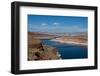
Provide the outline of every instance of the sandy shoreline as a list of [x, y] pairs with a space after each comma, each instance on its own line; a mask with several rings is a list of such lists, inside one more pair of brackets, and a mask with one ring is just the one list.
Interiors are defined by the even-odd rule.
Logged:
[[51, 41], [54, 41], [62, 43], [73, 44], [78, 45], [82, 45], [86, 46], [87, 44], [88, 43], [83, 43], [71, 41], [60, 40], [56, 39], [52, 39]]

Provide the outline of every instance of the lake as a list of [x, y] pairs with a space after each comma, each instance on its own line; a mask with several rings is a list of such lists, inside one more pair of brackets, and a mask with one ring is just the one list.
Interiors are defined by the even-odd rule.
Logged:
[[88, 56], [88, 51], [87, 46], [81, 46], [70, 44], [61, 43], [54, 41], [52, 41], [48, 39], [49, 40], [42, 40], [42, 42], [45, 46], [46, 45], [52, 46], [57, 48], [59, 53], [60, 53], [62, 59], [74, 59], [87, 58]]

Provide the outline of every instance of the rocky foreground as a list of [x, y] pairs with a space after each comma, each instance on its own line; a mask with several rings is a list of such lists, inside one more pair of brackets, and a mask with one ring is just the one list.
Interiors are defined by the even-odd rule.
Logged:
[[54, 47], [49, 46], [45, 45], [43, 45], [40, 39], [36, 39], [30, 35], [29, 34], [28, 43], [28, 59], [29, 61], [34, 60], [53, 60], [60, 59], [60, 54], [59, 54], [57, 49]]

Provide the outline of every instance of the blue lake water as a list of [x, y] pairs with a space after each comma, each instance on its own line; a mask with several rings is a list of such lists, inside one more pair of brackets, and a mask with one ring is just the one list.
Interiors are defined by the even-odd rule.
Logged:
[[87, 58], [88, 56], [88, 51], [86, 46], [81, 46], [70, 44], [65, 44], [53, 41], [49, 40], [42, 40], [42, 42], [45, 46], [46, 45], [52, 46], [57, 48], [59, 53], [60, 53], [62, 59], [74, 59]]

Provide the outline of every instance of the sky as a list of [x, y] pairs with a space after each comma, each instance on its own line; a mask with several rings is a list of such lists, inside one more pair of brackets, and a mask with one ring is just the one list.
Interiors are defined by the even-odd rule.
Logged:
[[44, 15], [28, 15], [28, 31], [33, 32], [41, 32], [56, 33], [68, 33], [83, 32], [87, 32], [88, 24], [88, 17], [84, 17], [72, 16], [58, 16]]

